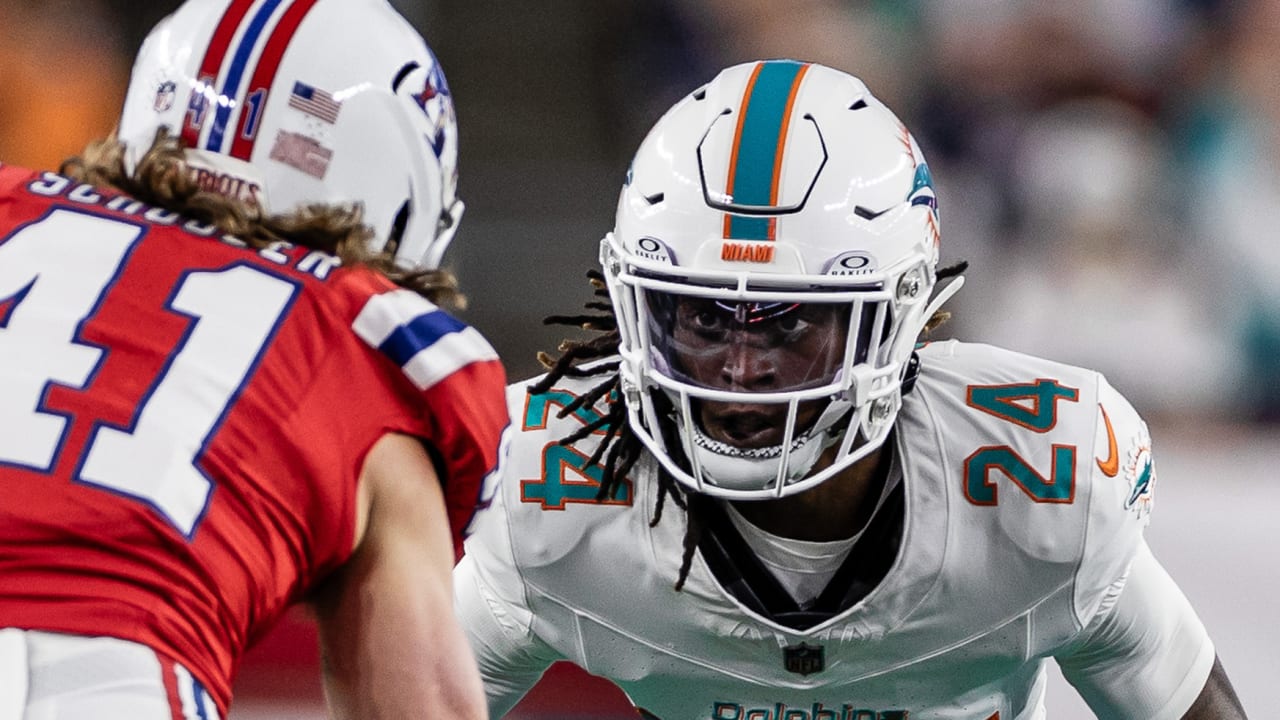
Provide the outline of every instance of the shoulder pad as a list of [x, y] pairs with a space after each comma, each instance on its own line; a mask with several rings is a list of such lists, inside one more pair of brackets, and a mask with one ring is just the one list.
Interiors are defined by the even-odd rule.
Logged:
[[353, 322], [352, 327], [362, 340], [394, 362], [419, 389], [424, 391], [465, 366], [479, 362], [498, 360], [498, 354], [478, 331], [453, 317], [415, 292], [405, 289], [396, 289], [369, 297]]
[[[916, 455], [923, 464], [931, 454], [961, 461], [955, 468], [964, 502], [958, 504], [971, 524], [985, 524], [988, 533], [1017, 548], [1027, 558], [1073, 568], [1074, 610], [1082, 623], [1092, 616], [1109, 586], [1123, 577], [1138, 546], [1150, 511], [1154, 477], [1147, 427], [1131, 406], [1098, 372], [985, 345], [950, 341], [921, 347], [921, 373], [916, 392], [904, 400], [903, 427], [935, 438], [907, 440], [926, 443]], [[943, 477], [951, 470], [940, 467], [935, 470]]]

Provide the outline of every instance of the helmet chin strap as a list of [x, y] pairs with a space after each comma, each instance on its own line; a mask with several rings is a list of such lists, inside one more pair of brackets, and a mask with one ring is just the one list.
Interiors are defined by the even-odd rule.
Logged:
[[[690, 432], [681, 433], [685, 452], [696, 457], [696, 462], [706, 479], [715, 486], [729, 489], [756, 490], [768, 488], [778, 477], [783, 448], [781, 444], [757, 448], [741, 448], [710, 438], [694, 421]], [[839, 441], [840, 434], [827, 432], [835, 423], [851, 411], [853, 405], [846, 400], [837, 399], [830, 402], [813, 427], [792, 441], [791, 450], [787, 457], [786, 482], [794, 481], [807, 476], [824, 451]]]

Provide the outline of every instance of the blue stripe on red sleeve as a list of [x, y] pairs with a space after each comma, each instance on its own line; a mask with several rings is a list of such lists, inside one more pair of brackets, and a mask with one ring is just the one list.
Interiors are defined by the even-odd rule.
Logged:
[[403, 366], [418, 353], [432, 345], [446, 335], [464, 330], [468, 326], [440, 310], [418, 316], [412, 320], [396, 328], [381, 344], [378, 349], [398, 365]]

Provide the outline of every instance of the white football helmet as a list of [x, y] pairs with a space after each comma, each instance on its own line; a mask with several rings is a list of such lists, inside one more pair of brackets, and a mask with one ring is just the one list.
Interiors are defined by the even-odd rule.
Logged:
[[883, 445], [901, 405], [901, 386], [919, 335], [931, 314], [961, 283], [951, 282], [930, 302], [939, 252], [938, 207], [929, 171], [917, 143], [895, 115], [852, 76], [817, 64], [773, 60], [732, 66], [675, 105], [656, 124], [638, 150], [621, 193], [614, 230], [601, 242], [601, 260], [619, 322], [622, 384], [633, 429], [674, 478], [700, 493], [739, 499], [781, 497], [809, 489]]
[[117, 136], [126, 144], [126, 167], [132, 171], [162, 125], [181, 138], [190, 165], [207, 188], [259, 203], [269, 213], [283, 213], [307, 204], [360, 202], [375, 234], [373, 251], [392, 251], [397, 265], [407, 269], [436, 269], [457, 227], [464, 205], [456, 198], [457, 126], [450, 92], [438, 62], [418, 32], [384, 0], [189, 0], [155, 27], [143, 43], [133, 69]]

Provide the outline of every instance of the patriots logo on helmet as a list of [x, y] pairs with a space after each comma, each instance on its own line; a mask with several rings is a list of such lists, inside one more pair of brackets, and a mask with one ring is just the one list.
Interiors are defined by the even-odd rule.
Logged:
[[424, 111], [428, 113], [427, 103], [439, 96], [451, 96], [450, 92], [445, 79], [438, 64], [433, 66], [431, 70], [427, 75], [424, 87], [421, 91], [413, 96], [415, 100]]
[[437, 157], [443, 153], [445, 142], [445, 128], [454, 121], [454, 110], [450, 91], [439, 64], [435, 64], [427, 74], [422, 90], [411, 95], [415, 103], [420, 107], [431, 122], [432, 132], [427, 139]]

